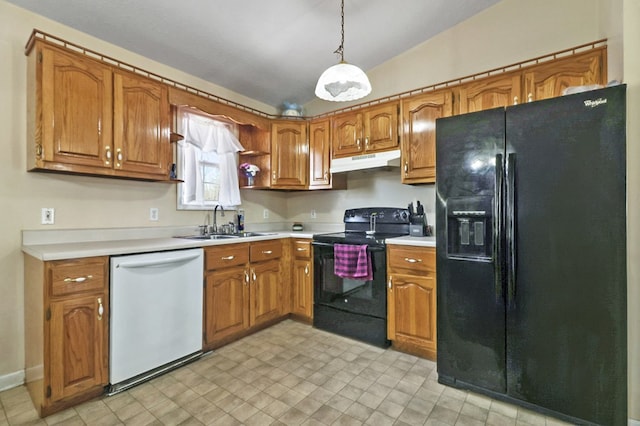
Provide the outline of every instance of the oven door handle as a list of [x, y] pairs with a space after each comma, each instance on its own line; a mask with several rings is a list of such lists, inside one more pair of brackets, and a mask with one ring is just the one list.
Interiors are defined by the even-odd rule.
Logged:
[[[381, 252], [386, 250], [387, 249], [383, 246], [367, 246], [367, 250], [370, 252]], [[334, 244], [335, 243], [326, 243], [313, 241], [311, 244], [313, 245], [311, 246], [324, 247], [329, 247], [333, 248]]]

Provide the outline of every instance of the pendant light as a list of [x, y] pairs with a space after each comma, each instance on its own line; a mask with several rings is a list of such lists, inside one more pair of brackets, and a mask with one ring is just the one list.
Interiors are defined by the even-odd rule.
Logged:
[[358, 67], [344, 61], [344, 0], [341, 1], [341, 43], [334, 53], [338, 54], [340, 58], [340, 62], [324, 71], [318, 80], [315, 91], [316, 96], [324, 100], [340, 102], [356, 100], [368, 95], [371, 91], [371, 85], [365, 73]]

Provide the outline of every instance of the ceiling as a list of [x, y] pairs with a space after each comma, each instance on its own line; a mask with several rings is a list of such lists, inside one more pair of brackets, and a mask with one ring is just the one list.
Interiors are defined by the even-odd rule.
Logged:
[[[286, 102], [303, 104], [313, 99], [316, 82], [321, 73], [339, 60], [334, 52], [340, 43], [340, 0], [180, 0], [8, 0], [9, 2], [91, 35], [279, 109]], [[498, 2], [500, 0], [345, 0], [345, 33], [344, 54], [345, 60], [367, 71]]]

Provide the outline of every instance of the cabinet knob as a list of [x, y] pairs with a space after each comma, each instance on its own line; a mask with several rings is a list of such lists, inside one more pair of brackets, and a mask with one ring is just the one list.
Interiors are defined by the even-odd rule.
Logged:
[[304, 268], [305, 275], [307, 275], [308, 277], [309, 273], [309, 265], [307, 265], [309, 264], [305, 265], [305, 270]]
[[66, 277], [63, 281], [68, 283], [72, 282], [73, 283], [81, 283], [94, 277], [91, 275], [86, 275], [88, 276], [75, 277], [77, 278]]
[[110, 165], [110, 161], [112, 157], [110, 146], [106, 146], [105, 149], [105, 156], [106, 158], [105, 165]]
[[517, 105], [519, 101], [518, 96], [514, 96], [513, 105]]
[[389, 277], [388, 284], [388, 289], [391, 290], [392, 290], [392, 277]]
[[119, 147], [116, 152], [116, 161], [117, 159], [116, 167], [121, 167], [121, 163], [123, 159], [122, 151]]
[[102, 302], [102, 298], [100, 297], [99, 296], [97, 300], [98, 304], [98, 320], [102, 320], [102, 319], [104, 312], [104, 308]]
[[404, 165], [404, 171], [406, 175], [408, 172], [408, 162], [405, 162]]
[[367, 136], [365, 139], [365, 146], [367, 146], [368, 148], [369, 144], [369, 139]]
[[357, 138], [356, 141], [357, 146], [360, 147], [361, 143], [360, 138]]
[[529, 93], [527, 97], [527, 102], [532, 102], [533, 100], [533, 94], [531, 93]]

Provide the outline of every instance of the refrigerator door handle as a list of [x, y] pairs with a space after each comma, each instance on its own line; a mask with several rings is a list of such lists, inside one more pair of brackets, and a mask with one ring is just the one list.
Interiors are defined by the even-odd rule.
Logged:
[[503, 196], [504, 178], [503, 155], [498, 153], [495, 158], [495, 172], [493, 218], [493, 230], [492, 234], [493, 240], [493, 246], [492, 250], [494, 271], [494, 282], [496, 303], [503, 299], [503, 281], [504, 259], [502, 252], [501, 236], [502, 230], [502, 210], [501, 208]]
[[507, 306], [510, 308], [515, 308], [516, 278], [516, 266], [517, 256], [515, 244], [516, 244], [516, 153], [510, 153], [507, 155], [506, 174], [507, 183], [506, 188], [506, 234], [507, 256]]

